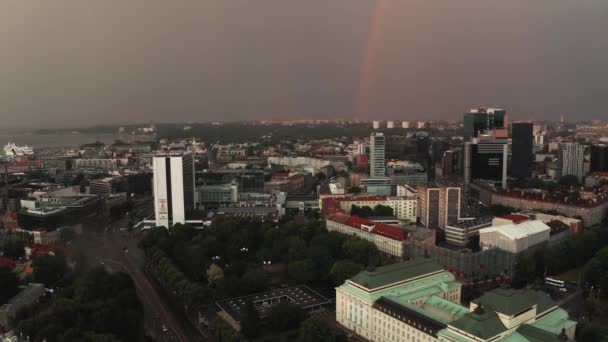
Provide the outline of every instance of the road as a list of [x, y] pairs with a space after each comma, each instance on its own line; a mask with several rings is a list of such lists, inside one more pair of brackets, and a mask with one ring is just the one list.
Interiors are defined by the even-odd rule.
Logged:
[[[126, 230], [120, 230], [126, 227], [127, 221], [125, 218], [108, 225], [96, 233], [90, 232], [84, 237], [83, 242], [88, 245], [83, 248], [88, 260], [92, 264], [102, 264], [111, 271], [123, 271], [129, 274], [133, 280], [144, 308], [146, 332], [160, 341], [173, 342], [177, 341], [181, 342], [200, 341], [204, 340], [182, 314], [174, 311], [160, 291], [150, 279], [143, 273], [144, 257], [143, 253], [137, 246], [139, 240], [135, 237], [130, 237]], [[162, 332], [163, 325], [167, 328], [168, 332]]]

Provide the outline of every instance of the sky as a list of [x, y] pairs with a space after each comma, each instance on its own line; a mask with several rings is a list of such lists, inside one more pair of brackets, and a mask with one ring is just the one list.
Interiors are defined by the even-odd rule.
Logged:
[[608, 119], [605, 101], [608, 90], [608, 0], [593, 0], [217, 0], [1, 0], [0, 7], [0, 126], [56, 127], [110, 123], [123, 123], [322, 118], [347, 118], [412, 120], [421, 119], [460, 119], [466, 109], [479, 106], [505, 107], [513, 118], [528, 119]]

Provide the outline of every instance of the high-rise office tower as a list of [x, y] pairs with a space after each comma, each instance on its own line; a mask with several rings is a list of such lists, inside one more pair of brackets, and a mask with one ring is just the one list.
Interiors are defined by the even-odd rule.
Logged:
[[395, 128], [395, 126], [394, 121], [387, 121], [387, 128], [390, 129]]
[[595, 145], [591, 146], [590, 165], [590, 172], [604, 172], [608, 171], [608, 145], [604, 144]]
[[374, 120], [372, 124], [373, 125], [373, 129], [379, 129], [380, 127], [380, 121]]
[[417, 187], [417, 203], [418, 217], [422, 226], [429, 228], [439, 228], [439, 218], [440, 188], [433, 184], [427, 184], [425, 185], [421, 185]]
[[385, 177], [386, 172], [385, 163], [385, 138], [383, 133], [372, 133], [370, 137], [370, 178]]
[[568, 175], [573, 175], [577, 177], [580, 183], [584, 175], [584, 158], [585, 146], [574, 142], [570, 142], [566, 143], [560, 143], [558, 146], [558, 151], [557, 174], [558, 178]]
[[481, 107], [483, 108], [472, 109], [467, 113], [464, 114], [464, 136], [465, 140], [477, 137], [482, 134], [487, 134], [493, 131], [495, 136], [503, 138], [506, 138], [506, 131], [508, 127], [508, 117], [504, 109]]
[[445, 228], [447, 225], [456, 223], [460, 220], [461, 197], [461, 190], [460, 186], [454, 185], [430, 183], [418, 186], [417, 191], [417, 200], [418, 216], [422, 225], [428, 228]]
[[464, 164], [463, 168], [464, 178], [464, 184], [467, 188], [471, 181], [477, 179], [500, 183], [501, 188], [506, 189], [507, 184], [508, 144], [506, 139], [498, 139], [488, 136], [477, 138], [473, 138], [470, 142], [465, 142], [464, 151]]
[[168, 228], [174, 224], [186, 222], [186, 217], [195, 209], [194, 174], [194, 164], [192, 154], [186, 154], [180, 155], [168, 154], [154, 156], [153, 161], [153, 170], [154, 174], [153, 181], [154, 201], [156, 224], [158, 226], [163, 226]]
[[515, 178], [525, 179], [530, 177], [533, 159], [533, 146], [534, 142], [533, 135], [533, 124], [529, 122], [516, 122], [512, 124], [512, 146], [511, 169], [511, 176]]

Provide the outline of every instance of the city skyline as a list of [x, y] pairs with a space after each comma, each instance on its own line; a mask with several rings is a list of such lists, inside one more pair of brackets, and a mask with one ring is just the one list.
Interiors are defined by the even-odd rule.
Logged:
[[6, 53], [0, 60], [0, 73], [4, 81], [0, 89], [0, 117], [5, 127], [21, 125], [51, 126], [111, 123], [259, 120], [307, 118], [380, 119], [452, 119], [470, 107], [492, 105], [507, 108], [514, 119], [556, 119], [562, 115], [584, 119], [600, 119], [606, 115], [602, 100], [603, 84], [600, 70], [606, 70], [608, 48], [600, 43], [608, 25], [604, 19], [608, 3], [594, 0], [572, 3], [557, 3], [544, 0], [531, 4], [520, 1], [494, 4], [473, 0], [451, 4], [434, 4], [417, 0], [404, 2], [352, 1], [347, 4], [313, 1], [291, 4], [273, 0], [260, 4], [217, 2], [181, 4], [138, 2], [126, 4], [115, 1], [82, 4], [73, 0], [60, 0], [50, 3], [4, 2], [0, 40]]

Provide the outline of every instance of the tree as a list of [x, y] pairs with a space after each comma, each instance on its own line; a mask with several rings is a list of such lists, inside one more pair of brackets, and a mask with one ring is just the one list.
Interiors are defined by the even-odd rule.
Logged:
[[373, 209], [373, 215], [376, 216], [392, 216], [394, 215], [393, 210], [391, 207], [382, 205], [378, 204], [380, 205], [376, 205]]
[[287, 269], [289, 277], [296, 283], [306, 283], [310, 282], [314, 280], [316, 276], [315, 268], [313, 262], [310, 260], [299, 260], [288, 263]]
[[76, 236], [76, 232], [71, 228], [67, 227], [60, 230], [60, 240], [65, 243], [73, 240]]
[[255, 307], [252, 301], [248, 300], [242, 310], [242, 314], [241, 325], [243, 335], [248, 339], [252, 339], [258, 336], [260, 332], [260, 319], [258, 310]]
[[335, 285], [340, 285], [344, 283], [348, 279], [352, 277], [364, 269], [364, 265], [356, 263], [350, 260], [341, 260], [335, 262], [331, 268], [330, 275]]
[[317, 316], [313, 316], [305, 320], [302, 324], [299, 330], [299, 334], [298, 339], [299, 342], [333, 342], [335, 339], [335, 333], [327, 321]]
[[286, 303], [280, 303], [280, 304], [273, 306], [270, 314], [268, 320], [273, 331], [282, 331], [294, 329], [298, 328], [301, 323], [306, 317], [306, 312], [302, 309], [296, 306], [291, 305]]
[[374, 212], [372, 208], [368, 206], [364, 206], [360, 207], [356, 205], [352, 205], [350, 215], [366, 218], [374, 215]]
[[25, 253], [25, 244], [23, 240], [18, 238], [14, 236], [9, 236], [11, 237], [6, 238], [4, 242], [3, 247], [4, 256], [10, 258], [14, 259], [18, 259], [23, 257]]
[[55, 255], [46, 255], [39, 257], [32, 262], [33, 272], [33, 278], [35, 282], [44, 284], [48, 287], [50, 287], [63, 277], [68, 271], [66, 259], [63, 255], [59, 254]]
[[18, 289], [19, 281], [17, 275], [13, 272], [7, 267], [0, 267], [0, 284], [3, 284], [0, 287], [0, 305], [7, 303], [7, 301], [18, 293]]
[[207, 271], [207, 277], [208, 281], [210, 284], [214, 284], [224, 278], [224, 271], [219, 266], [214, 263], [211, 265]]
[[570, 187], [579, 186], [579, 180], [577, 176], [573, 175], [564, 175], [566, 176], [562, 176], [559, 180], [559, 184], [566, 187]]

